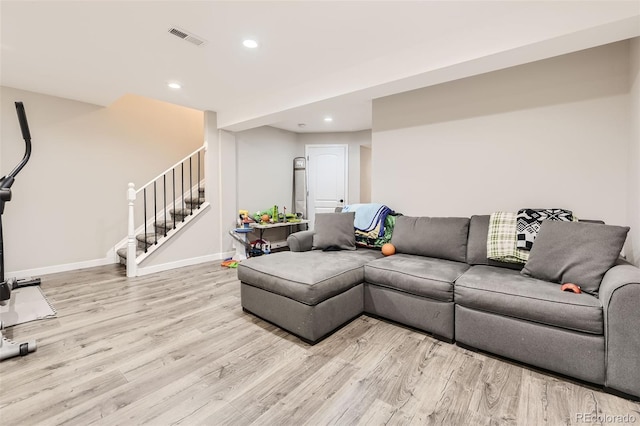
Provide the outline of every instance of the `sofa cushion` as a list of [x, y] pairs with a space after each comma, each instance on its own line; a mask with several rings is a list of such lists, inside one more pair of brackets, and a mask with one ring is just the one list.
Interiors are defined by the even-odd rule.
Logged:
[[379, 251], [367, 249], [360, 249], [352, 251], [331, 251], [281, 252], [268, 255], [250, 258], [241, 262], [238, 268], [238, 279], [245, 283], [292, 299], [308, 305], [315, 305], [325, 300], [364, 282], [364, 274], [363, 265], [372, 260], [382, 257]]
[[524, 276], [516, 271], [488, 266], [473, 266], [455, 281], [455, 304], [469, 308], [577, 331], [599, 335], [603, 335], [603, 310], [598, 298], [585, 293], [579, 294], [561, 291], [560, 287], [556, 284]]
[[475, 215], [470, 218], [468, 243], [467, 248], [467, 262], [471, 265], [487, 265], [519, 270], [523, 267], [523, 263], [512, 263], [496, 261], [487, 257], [487, 241], [490, 219], [490, 215]]
[[313, 249], [325, 250], [329, 249], [356, 250], [355, 240], [354, 225], [355, 212], [346, 212], [344, 213], [319, 213], [315, 215], [313, 242]]
[[365, 282], [399, 290], [415, 295], [422, 296], [441, 301], [453, 302], [453, 282], [469, 268], [468, 264], [440, 259], [404, 254], [398, 254], [373, 261], [365, 265]]
[[597, 293], [604, 274], [614, 265], [624, 244], [629, 228], [625, 227], [608, 225], [553, 221], [543, 221], [533, 247], [529, 259], [522, 270], [522, 274], [543, 280], [559, 283], [574, 283], [580, 286], [582, 290], [593, 294]]
[[397, 218], [391, 242], [396, 248], [396, 253], [412, 254], [462, 262], [466, 261], [467, 242], [469, 222], [469, 218], [435, 217], [415, 217], [401, 216]]

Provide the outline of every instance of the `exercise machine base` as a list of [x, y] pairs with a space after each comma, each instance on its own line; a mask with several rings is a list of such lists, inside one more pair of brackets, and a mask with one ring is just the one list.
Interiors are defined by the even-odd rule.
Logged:
[[38, 286], [42, 283], [40, 278], [34, 278], [28, 277], [30, 278], [16, 279], [12, 280], [11, 288], [13, 290], [24, 287], [31, 286]]
[[[0, 334], [3, 336], [0, 342], [0, 361], [18, 356], [24, 356], [28, 354], [35, 351], [37, 347], [35, 340], [31, 340], [24, 342], [18, 343], [4, 337], [4, 331], [0, 330]], [[0, 329], [3, 327], [0, 322]]]

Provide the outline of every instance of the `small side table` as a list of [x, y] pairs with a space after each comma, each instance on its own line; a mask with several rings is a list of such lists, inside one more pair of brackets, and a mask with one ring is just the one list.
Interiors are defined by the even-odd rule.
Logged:
[[250, 223], [250, 229], [255, 229], [259, 230], [259, 236], [260, 240], [263, 240], [263, 235], [264, 231], [270, 229], [286, 227], [287, 229], [287, 237], [291, 232], [294, 227], [300, 225], [304, 225], [307, 230], [309, 221], [309, 220], [304, 219], [299, 221], [293, 222], [279, 222], [266, 224], [254, 223]]

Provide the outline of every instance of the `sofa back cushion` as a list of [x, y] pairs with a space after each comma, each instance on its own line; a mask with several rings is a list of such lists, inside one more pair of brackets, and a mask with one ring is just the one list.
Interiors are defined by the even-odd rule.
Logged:
[[467, 262], [471, 265], [485, 265], [501, 267], [510, 269], [521, 270], [524, 264], [520, 263], [510, 263], [497, 261], [487, 258], [487, 239], [490, 221], [490, 215], [473, 215], [470, 219], [467, 248]]
[[[509, 263], [492, 260], [487, 258], [487, 240], [490, 221], [490, 215], [473, 215], [470, 219], [467, 248], [467, 262], [471, 265], [485, 265], [494, 266], [517, 270], [522, 270], [524, 264], [520, 263]], [[584, 223], [605, 224], [600, 220], [590, 220], [580, 219], [579, 222]]]
[[445, 217], [417, 217], [399, 216], [396, 220], [391, 242], [396, 247], [396, 252], [437, 258], [462, 262], [466, 261], [469, 224], [469, 218]]

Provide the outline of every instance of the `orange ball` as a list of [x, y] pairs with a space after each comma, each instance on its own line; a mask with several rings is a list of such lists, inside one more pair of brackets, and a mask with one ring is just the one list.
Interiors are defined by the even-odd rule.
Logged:
[[384, 256], [389, 256], [395, 254], [396, 250], [394, 245], [390, 243], [386, 243], [381, 247], [381, 251]]
[[270, 217], [268, 216], [270, 215], [264, 214], [261, 217], [261, 221], [264, 222], [269, 222]]

